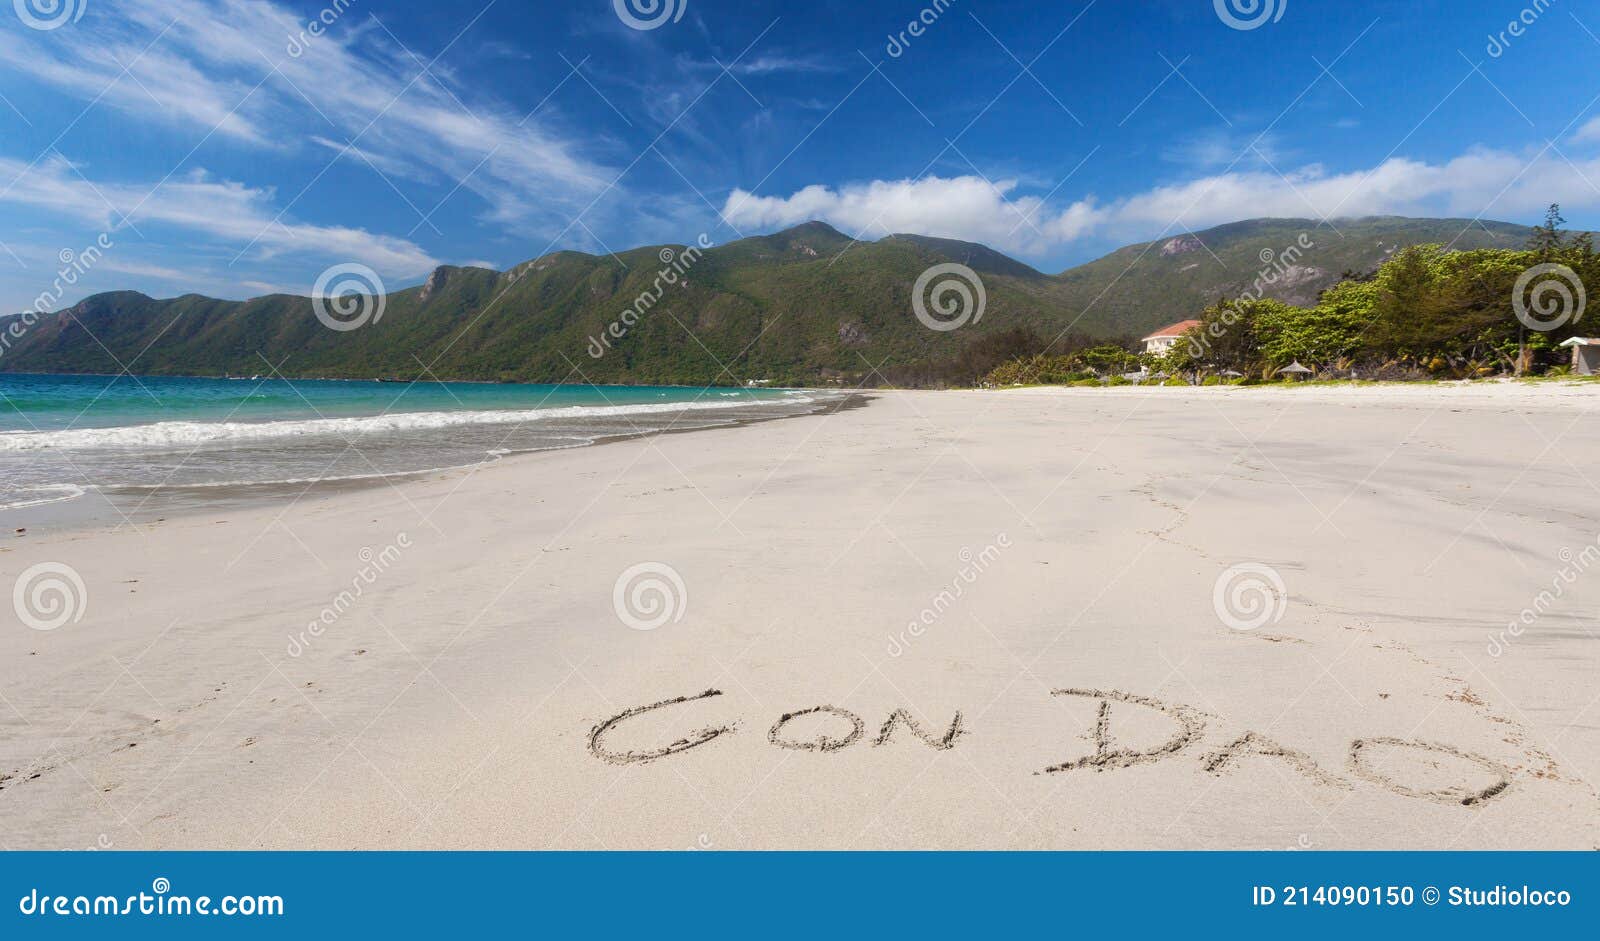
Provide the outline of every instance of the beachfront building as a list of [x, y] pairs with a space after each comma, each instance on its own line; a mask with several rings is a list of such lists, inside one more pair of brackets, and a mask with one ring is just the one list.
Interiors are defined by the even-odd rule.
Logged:
[[1201, 327], [1202, 321], [1194, 319], [1189, 319], [1163, 328], [1143, 338], [1144, 350], [1146, 354], [1160, 355], [1166, 353], [1174, 347], [1182, 336], [1190, 330]]
[[1572, 374], [1577, 375], [1600, 375], [1600, 338], [1573, 337], [1565, 341], [1560, 346], [1572, 348]]

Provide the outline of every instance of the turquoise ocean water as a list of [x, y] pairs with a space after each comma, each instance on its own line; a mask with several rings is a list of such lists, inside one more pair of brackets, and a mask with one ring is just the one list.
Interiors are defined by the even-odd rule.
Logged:
[[712, 426], [812, 411], [830, 395], [816, 392], [658, 387], [614, 387], [449, 383], [385, 383], [360, 381], [0, 375], [0, 510], [75, 499], [92, 490], [155, 490], [374, 478], [470, 465], [512, 453], [582, 446], [620, 436]]

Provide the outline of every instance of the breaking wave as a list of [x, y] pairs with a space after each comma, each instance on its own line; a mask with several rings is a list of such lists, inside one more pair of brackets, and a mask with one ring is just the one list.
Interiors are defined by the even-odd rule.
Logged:
[[82, 496], [87, 492], [84, 488], [69, 484], [44, 484], [33, 486], [25, 486], [13, 493], [0, 493], [0, 510], [11, 510], [68, 501]]
[[373, 434], [397, 434], [470, 425], [504, 425], [560, 419], [585, 419], [693, 411], [718, 410], [775, 405], [804, 405], [816, 400], [800, 393], [777, 400], [767, 399], [723, 400], [608, 406], [573, 406], [539, 409], [463, 411], [451, 412], [433, 411], [369, 416], [259, 422], [213, 422], [175, 421], [123, 427], [0, 433], [0, 452], [134, 448], [142, 450], [192, 447], [250, 441], [268, 441], [327, 436], [350, 438]]

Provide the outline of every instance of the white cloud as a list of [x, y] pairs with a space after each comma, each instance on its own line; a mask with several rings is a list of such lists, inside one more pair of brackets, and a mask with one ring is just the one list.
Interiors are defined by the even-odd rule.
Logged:
[[360, 261], [386, 274], [417, 275], [432, 269], [438, 262], [412, 242], [355, 228], [297, 223], [275, 211], [273, 193], [233, 182], [213, 180], [198, 172], [156, 186], [89, 180], [62, 158], [48, 158], [31, 167], [19, 161], [0, 158], [0, 177], [14, 181], [0, 192], [0, 202], [13, 202], [62, 214], [113, 232], [122, 230], [126, 218], [136, 227], [167, 224], [192, 233], [202, 233], [243, 249], [252, 244], [264, 255], [291, 253], [338, 261]]
[[287, 286], [279, 284], [254, 280], [240, 281], [240, 286], [255, 292], [255, 296], [261, 296], [277, 294], [284, 294], [305, 296], [311, 292], [306, 286]]
[[834, 188], [814, 184], [787, 196], [759, 196], [735, 189], [723, 209], [731, 224], [755, 229], [783, 227], [819, 218], [851, 233], [874, 238], [902, 231], [969, 240], [1028, 255], [1040, 255], [1085, 237], [1152, 238], [1172, 230], [1196, 229], [1256, 217], [1352, 217], [1373, 215], [1472, 216], [1507, 219], [1532, 218], [1554, 201], [1570, 208], [1600, 207], [1600, 158], [1567, 161], [1552, 151], [1509, 152], [1476, 148], [1443, 164], [1396, 157], [1368, 170], [1333, 173], [1316, 164], [1279, 174], [1264, 169], [1227, 172], [1162, 186], [1103, 204], [1090, 195], [1064, 206], [1046, 206], [1040, 197], [1019, 194], [1016, 180], [987, 181], [977, 176], [870, 182]]
[[1188, 167], [1192, 171], [1203, 171], [1217, 168], [1282, 166], [1287, 158], [1275, 134], [1245, 136], [1232, 134], [1224, 129], [1210, 129], [1186, 136], [1169, 145], [1162, 153], [1163, 160]]
[[875, 238], [894, 233], [909, 233], [981, 241], [995, 247], [1016, 249], [1041, 241], [1058, 242], [1071, 241], [1086, 233], [1099, 220], [1099, 212], [1086, 203], [1052, 215], [1039, 197], [1009, 195], [1019, 186], [1016, 180], [989, 182], [975, 175], [950, 178], [929, 177], [918, 180], [877, 181], [834, 189], [819, 185], [808, 186], [789, 197], [761, 197], [736, 189], [728, 198], [723, 213], [733, 225], [743, 228], [779, 228], [821, 218], [849, 232]]
[[403, 159], [393, 159], [358, 146], [339, 142], [323, 136], [313, 135], [307, 138], [313, 143], [328, 150], [330, 160], [337, 156], [342, 156], [352, 161], [369, 165], [379, 172], [391, 177], [417, 179], [420, 175], [417, 168]]
[[[730, 70], [738, 74], [755, 76], [782, 73], [814, 74], [840, 71], [840, 66], [827, 59], [815, 55], [797, 56], [778, 54], [767, 54], [755, 56], [732, 65]], [[705, 65], [712, 69], [721, 69], [720, 65], [714, 61]]]
[[[24, 39], [0, 32], [0, 53], [9, 65], [83, 98], [192, 131], [195, 142], [206, 134], [254, 147], [291, 148], [306, 139], [337, 152], [352, 147], [347, 157], [387, 175], [432, 181], [450, 189], [459, 182], [490, 204], [486, 216], [501, 222], [524, 223], [537, 218], [564, 218], [614, 181], [614, 171], [581, 155], [578, 144], [545, 125], [548, 112], [528, 118], [496, 100], [463, 101], [468, 95], [442, 64], [422, 73], [427, 60], [407, 53], [372, 17], [349, 10], [320, 36], [305, 37], [307, 23], [289, 9], [264, 0], [124, 0], [103, 9], [94, 26]], [[40, 43], [62, 43], [57, 49], [40, 48]], [[304, 51], [291, 56], [291, 43]]]
[[1600, 142], [1600, 117], [1596, 117], [1585, 124], [1574, 134], [1572, 140], [1576, 142]]
[[141, 262], [134, 260], [117, 260], [114, 255], [96, 264], [96, 269], [146, 278], [182, 283], [186, 280], [194, 278], [194, 272]]
[[1553, 201], [1577, 207], [1600, 205], [1600, 192], [1591, 181], [1600, 180], [1600, 159], [1570, 163], [1551, 153], [1521, 153], [1476, 149], [1441, 164], [1396, 157], [1368, 170], [1331, 174], [1316, 164], [1280, 175], [1268, 172], [1224, 174], [1154, 189], [1119, 202], [1113, 211], [1116, 222], [1125, 225], [1176, 225], [1190, 228], [1258, 216], [1359, 216], [1388, 214], [1508, 217], [1531, 217]]
[[0, 32], [0, 56], [9, 68], [23, 71], [89, 101], [114, 106], [138, 115], [181, 126], [195, 126], [256, 145], [269, 146], [271, 136], [250, 117], [261, 108], [259, 100], [252, 107], [247, 96], [260, 76], [247, 82], [210, 77], [185, 58], [162, 49], [109, 36], [97, 42], [77, 42], [62, 47], [63, 55], [41, 54], [39, 43], [46, 41], [37, 36]]

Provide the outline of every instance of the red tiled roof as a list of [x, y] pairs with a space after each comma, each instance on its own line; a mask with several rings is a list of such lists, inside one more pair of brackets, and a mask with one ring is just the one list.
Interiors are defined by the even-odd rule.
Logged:
[[1190, 330], [1204, 325], [1201, 320], [1190, 319], [1165, 327], [1146, 336], [1141, 342], [1163, 338], [1178, 337]]

